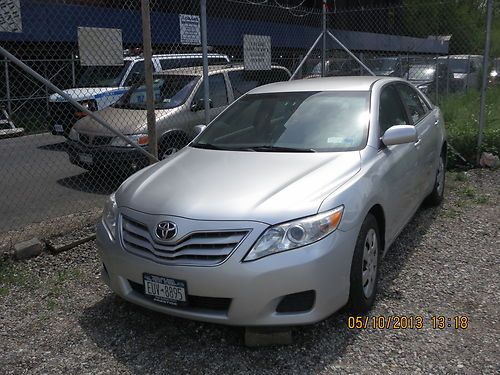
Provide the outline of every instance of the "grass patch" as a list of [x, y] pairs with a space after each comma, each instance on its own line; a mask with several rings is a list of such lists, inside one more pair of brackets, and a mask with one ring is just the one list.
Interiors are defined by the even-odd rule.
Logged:
[[489, 202], [489, 197], [485, 195], [478, 195], [474, 200], [475, 203], [480, 204], [485, 204]]
[[460, 194], [461, 192], [461, 195], [471, 198], [474, 198], [476, 195], [475, 189], [469, 186], [466, 186], [462, 188]]
[[[471, 163], [475, 164], [479, 126], [479, 110], [480, 96], [478, 91], [470, 90], [468, 93], [462, 92], [453, 94], [442, 99], [439, 103], [439, 105], [443, 112], [449, 143], [466, 159]], [[487, 95], [486, 114], [486, 121], [484, 131], [482, 150], [497, 155], [500, 153], [500, 104], [500, 86], [488, 87]], [[448, 157], [449, 167], [454, 168], [461, 164], [460, 160], [453, 152], [449, 152]]]

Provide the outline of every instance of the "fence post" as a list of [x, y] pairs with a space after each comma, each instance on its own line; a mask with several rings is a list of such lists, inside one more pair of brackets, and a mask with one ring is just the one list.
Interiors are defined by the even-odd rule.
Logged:
[[152, 55], [151, 38], [150, 11], [149, 0], [142, 0], [141, 3], [142, 23], [143, 41], [144, 66], [145, 72], [146, 97], [147, 123], [149, 142], [149, 153], [155, 157], [150, 157], [150, 163], [154, 164], [158, 156], [158, 146], [156, 130], [156, 122], [154, 106], [153, 75]]
[[7, 107], [7, 111], [10, 118], [12, 115], [12, 109], [11, 96], [10, 89], [9, 70], [8, 63], [9, 63], [8, 59], [5, 59], [4, 62], [5, 79], [6, 91]]
[[450, 57], [448, 54], [447, 58], [447, 62], [446, 77], [446, 91], [449, 96], [450, 90], [449, 84], [450, 82]]
[[209, 82], [208, 59], [207, 29], [206, 2], [206, 0], [200, 0], [200, 10], [201, 32], [202, 51], [203, 59], [203, 79], [204, 101], [204, 106], [205, 126], [210, 122], [210, 109]]
[[486, 32], [484, 53], [483, 57], [481, 94], [480, 103], [479, 129], [477, 149], [477, 159], [476, 157], [477, 164], [479, 164], [481, 153], [483, 135], [483, 131], [485, 123], [485, 113], [486, 99], [488, 80], [488, 72], [489, 56], [491, 36], [491, 28], [493, 8], [493, 0], [488, 0], [487, 8]]
[[72, 82], [72, 86], [73, 88], [76, 87], [76, 77], [75, 64], [75, 60], [74, 53], [71, 53], [71, 66]]
[[470, 55], [467, 55], [467, 62], [466, 79], [466, 85], [465, 92], [467, 93], [469, 89], [469, 84], [470, 66]]
[[326, 0], [323, 0], [322, 5], [322, 33], [323, 37], [322, 42], [322, 57], [321, 76], [325, 78], [326, 72], [326, 27], [327, 29], [326, 22]]

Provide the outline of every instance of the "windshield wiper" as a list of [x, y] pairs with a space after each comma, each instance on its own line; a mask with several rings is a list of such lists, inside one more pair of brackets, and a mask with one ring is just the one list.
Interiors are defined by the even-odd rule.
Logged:
[[220, 150], [234, 150], [233, 148], [221, 146], [205, 143], [195, 143], [191, 145], [191, 147], [203, 149]]
[[310, 152], [315, 152], [317, 151], [311, 148], [298, 148], [288, 147], [278, 146], [264, 145], [262, 146], [255, 146], [247, 147], [246, 149], [255, 151], [260, 152], [307, 152], [312, 153]]

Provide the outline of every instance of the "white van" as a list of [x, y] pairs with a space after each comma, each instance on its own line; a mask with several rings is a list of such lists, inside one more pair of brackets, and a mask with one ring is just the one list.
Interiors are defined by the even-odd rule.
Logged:
[[[133, 84], [141, 80], [144, 73], [144, 58], [140, 56], [124, 57], [124, 64], [120, 66], [89, 66], [81, 76], [78, 83], [79, 87], [65, 90], [64, 92], [90, 110], [95, 111], [105, 108], [116, 102]], [[55, 135], [68, 135], [71, 128], [76, 121], [86, 115], [79, 111], [71, 104], [58, 94], [54, 94], [49, 97], [49, 130]], [[153, 68], [155, 72], [176, 68], [202, 65], [202, 53], [191, 53], [189, 54], [172, 54], [152, 55]], [[216, 54], [208, 54], [209, 64], [225, 64], [230, 62], [228, 55]]]

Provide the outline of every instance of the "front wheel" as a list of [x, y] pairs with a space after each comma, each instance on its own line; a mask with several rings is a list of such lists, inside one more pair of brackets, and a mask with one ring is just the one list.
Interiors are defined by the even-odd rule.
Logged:
[[445, 151], [443, 151], [440, 156], [433, 189], [431, 193], [427, 197], [425, 203], [430, 206], [439, 206], [442, 202], [444, 198], [445, 177], [446, 167], [446, 160]]
[[361, 227], [357, 240], [351, 265], [350, 284], [350, 291], [348, 305], [349, 310], [356, 313], [365, 313], [370, 310], [374, 303], [377, 289], [379, 270], [379, 264], [382, 251], [378, 225], [377, 221], [372, 214], [368, 214]]

